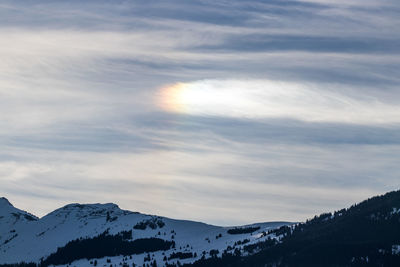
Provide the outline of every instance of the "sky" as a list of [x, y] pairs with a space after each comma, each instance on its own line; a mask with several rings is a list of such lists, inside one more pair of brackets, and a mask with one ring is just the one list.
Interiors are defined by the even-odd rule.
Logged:
[[42, 216], [68, 203], [116, 203], [124, 209], [175, 218], [195, 220], [220, 225], [235, 225], [266, 221], [301, 221], [320, 213], [337, 210], [378, 194], [398, 189], [400, 185], [400, 6], [399, 0], [294, 0], [244, 1], [240, 0], [100, 1], [10, 1], [0, 2], [0, 196], [6, 197], [17, 207]]

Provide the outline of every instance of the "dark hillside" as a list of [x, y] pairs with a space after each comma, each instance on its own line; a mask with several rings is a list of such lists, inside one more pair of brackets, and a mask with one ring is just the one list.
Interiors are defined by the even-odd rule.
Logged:
[[266, 247], [254, 255], [242, 258], [227, 256], [222, 259], [211, 259], [197, 262], [197, 266], [267, 266], [271, 265], [284, 266], [400, 266], [400, 254], [396, 252], [397, 245], [400, 245], [400, 190], [366, 200], [361, 203], [333, 213], [326, 213], [298, 225], [292, 229], [286, 226], [280, 228], [276, 232], [283, 235], [282, 242], [278, 244]]

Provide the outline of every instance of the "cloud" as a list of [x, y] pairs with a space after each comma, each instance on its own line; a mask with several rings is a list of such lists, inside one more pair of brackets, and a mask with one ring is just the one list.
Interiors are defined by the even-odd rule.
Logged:
[[[398, 171], [384, 177], [380, 176], [388, 168], [393, 169], [398, 161], [398, 148], [388, 148], [383, 156], [377, 160], [376, 155], [382, 152], [376, 147], [325, 147], [271, 145], [262, 147], [255, 145], [243, 145], [231, 143], [230, 152], [222, 147], [214, 147], [214, 151], [198, 153], [170, 151], [134, 154], [120, 153], [64, 152], [56, 151], [43, 154], [41, 150], [32, 150], [21, 153], [28, 156], [28, 162], [19, 160], [7, 163], [9, 174], [4, 172], [2, 189], [12, 193], [10, 199], [23, 208], [28, 209], [39, 215], [43, 215], [51, 209], [70, 202], [116, 202], [124, 208], [150, 213], [189, 219], [204, 220], [225, 224], [248, 223], [261, 219], [266, 220], [299, 220], [328, 209], [337, 209], [369, 196], [393, 188], [397, 181]], [[25, 175], [11, 176], [17, 170], [25, 170]], [[35, 164], [28, 163], [32, 160], [28, 153], [35, 154]], [[238, 211], [245, 212], [246, 216], [237, 216]], [[152, 202], [148, 201], [148, 195], [152, 195]], [[222, 211], [224, 219], [219, 218]], [[233, 152], [240, 150], [242, 154]]]
[[185, 113], [197, 115], [230, 117], [265, 118], [277, 118], [294, 119], [315, 122], [329, 122], [363, 124], [387, 124], [400, 123], [400, 103], [391, 104], [382, 102], [370, 95], [365, 95], [354, 97], [342, 93], [346, 90], [327, 85], [323, 88], [310, 84], [302, 84], [263, 80], [202, 80], [170, 86], [162, 89], [160, 103], [162, 107], [168, 111]]
[[208, 45], [200, 46], [199, 49], [207, 51], [210, 50], [237, 51], [265, 52], [272, 51], [311, 51], [315, 53], [326, 52], [357, 53], [369, 53], [373, 52], [378, 53], [399, 54], [399, 39], [388, 39], [362, 38], [319, 36], [291, 35], [265, 35], [259, 34], [245, 35], [241, 34], [237, 36], [232, 36], [219, 45]]
[[[169, 216], [225, 224], [272, 220], [301, 220], [316, 213], [339, 208], [398, 187], [400, 80], [399, 38], [398, 5], [397, 1], [341, 1], [319, 0], [295, 1], [174, 1], [164, 2], [89, 1], [27, 2], [3, 1], [0, 5], [0, 147], [0, 194], [9, 198], [18, 206], [42, 215], [54, 208], [70, 202], [116, 202], [124, 208]], [[183, 84], [189, 89], [175, 96], [162, 89], [175, 84]]]

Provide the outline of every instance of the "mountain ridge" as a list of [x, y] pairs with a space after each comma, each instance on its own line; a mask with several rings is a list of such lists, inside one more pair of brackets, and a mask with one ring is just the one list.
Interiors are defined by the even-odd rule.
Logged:
[[[30, 262], [39, 263], [44, 261], [63, 247], [79, 246], [79, 240], [86, 240], [85, 242], [92, 244], [107, 239], [127, 245], [143, 242], [166, 242], [174, 245], [162, 256], [163, 251], [153, 251], [155, 260], [162, 261], [165, 256], [172, 257], [170, 262], [182, 261], [188, 263], [200, 258], [203, 253], [208, 257], [211, 250], [220, 251], [219, 254], [229, 246], [242, 246], [246, 243], [258, 242], [266, 238], [262, 233], [281, 226], [293, 224], [286, 222], [269, 222], [233, 227], [224, 227], [186, 220], [177, 220], [154, 215], [149, 215], [120, 209], [118, 205], [113, 203], [99, 204], [101, 203], [87, 204], [71, 203], [55, 210], [40, 218], [19, 223], [12, 223], [6, 224], [0, 218], [0, 264], [14, 264], [20, 262]], [[11, 206], [11, 218], [14, 211], [25, 212], [17, 209], [4, 197], [2, 206]], [[140, 263], [145, 261], [145, 253], [141, 253], [136, 257]], [[228, 229], [239, 229], [240, 234], [228, 234]], [[104, 251], [104, 256], [112, 256], [110, 251]], [[129, 240], [121, 239], [122, 236], [130, 236]], [[134, 248], [130, 251], [139, 252], [138, 248]], [[58, 260], [57, 256], [51, 256]], [[149, 248], [153, 248], [150, 243]]]
[[400, 190], [369, 198], [361, 202], [334, 212], [327, 212], [292, 227], [283, 226], [275, 231], [280, 233], [282, 237], [278, 243], [265, 243], [263, 247], [254, 254], [246, 257], [237, 257], [229, 255], [221, 258], [207, 259], [196, 262], [194, 266], [228, 266], [232, 267], [247, 266], [257, 267], [262, 266], [400, 266]]
[[[228, 227], [214, 226], [199, 222], [186, 221], [122, 210], [115, 204], [68, 204], [37, 220], [17, 221], [15, 228], [8, 232], [4, 230], [4, 224], [0, 218], [0, 266], [27, 266], [23, 264], [17, 265], [3, 265], [21, 262], [30, 262], [30, 266], [89, 266], [93, 265], [114, 266], [228, 266], [232, 267], [249, 266], [400, 266], [400, 190], [376, 196], [337, 211], [323, 213], [301, 223], [276, 222], [249, 224], [244, 226]], [[3, 207], [7, 205], [10, 210], [18, 210], [3, 199]], [[29, 229], [23, 227], [29, 224]]]

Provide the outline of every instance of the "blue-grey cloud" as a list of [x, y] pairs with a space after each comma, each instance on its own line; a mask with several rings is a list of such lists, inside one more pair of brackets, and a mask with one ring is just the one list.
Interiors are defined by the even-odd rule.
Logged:
[[208, 117], [184, 115], [162, 114], [158, 113], [144, 118], [138, 118], [133, 121], [145, 126], [157, 133], [169, 130], [173, 132], [182, 133], [183, 137], [191, 133], [211, 132], [223, 138], [238, 142], [262, 144], [264, 143], [309, 144], [321, 144], [386, 145], [400, 145], [400, 130], [399, 125], [377, 126], [331, 123], [316, 123], [282, 119], [258, 120], [241, 119], [218, 117]]
[[286, 51], [311, 51], [315, 53], [322, 52], [351, 53], [381, 53], [396, 54], [400, 52], [400, 39], [383, 39], [368, 37], [358, 38], [342, 37], [295, 35], [263, 35], [257, 34], [255, 35], [240, 35], [230, 37], [222, 43], [218, 45], [204, 45], [198, 48], [205, 52], [211, 50], [253, 52]]
[[[236, 143], [265, 145], [272, 144], [296, 145], [297, 144], [318, 146], [341, 145], [400, 145], [400, 129], [398, 125], [390, 126], [375, 126], [333, 123], [317, 123], [280, 119], [255, 120], [232, 118], [154, 113], [145, 116], [135, 117], [126, 122], [122, 128], [114, 127], [84, 126], [72, 125], [68, 128], [61, 128], [56, 131], [29, 136], [25, 135], [4, 137], [1, 143], [5, 145], [22, 148], [39, 149], [61, 151], [122, 152], [137, 153], [158, 150], [167, 150], [200, 151], [195, 145], [216, 146], [222, 145], [223, 140]], [[183, 140], [187, 145], [183, 147], [175, 147], [175, 142]], [[192, 149], [190, 144], [194, 144]]]
[[[399, 8], [397, 0], [379, 0], [229, 1], [51, 1], [36, 1], [2, 1], [0, 5], [0, 142], [0, 194], [14, 200], [16, 205], [42, 215], [60, 205], [70, 202], [119, 202], [124, 208], [174, 217], [197, 219], [226, 224], [268, 220], [300, 220], [319, 212], [338, 208], [399, 186], [400, 124], [396, 111], [400, 107]], [[201, 101], [172, 110], [159, 105], [160, 90], [178, 83], [205, 86], [221, 98], [209, 107], [206, 102], [214, 99], [209, 95], [196, 95]], [[242, 97], [258, 107], [235, 102]], [[235, 87], [237, 95], [229, 94], [230, 86]], [[147, 201], [149, 193], [155, 197], [151, 204]], [[179, 212], [173, 206], [185, 204]]]

